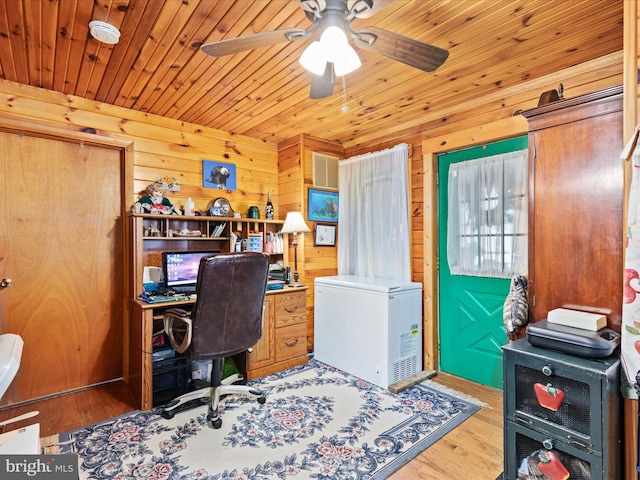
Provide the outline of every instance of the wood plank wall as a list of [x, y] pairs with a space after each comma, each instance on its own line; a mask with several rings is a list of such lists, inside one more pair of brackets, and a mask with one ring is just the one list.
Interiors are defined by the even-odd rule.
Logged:
[[[176, 177], [181, 186], [180, 191], [167, 196], [175, 206], [182, 208], [187, 197], [192, 197], [197, 210], [206, 210], [212, 199], [222, 196], [227, 198], [235, 211], [246, 212], [249, 206], [257, 205], [263, 216], [268, 192], [272, 191], [277, 206], [278, 184], [278, 160], [277, 145], [201, 126], [186, 123], [42, 89], [35, 88], [0, 79], [0, 112], [34, 124], [46, 125], [75, 132], [85, 132], [133, 141], [133, 192], [143, 193], [147, 185], [164, 176]], [[204, 159], [234, 164], [237, 170], [237, 190], [231, 191], [204, 188], [203, 181], [202, 163]], [[132, 204], [137, 200], [138, 194], [127, 200]]]
[[[308, 200], [307, 187], [313, 187], [313, 151], [344, 159], [344, 149], [340, 143], [320, 139], [307, 135], [301, 135], [279, 143], [280, 207], [284, 212], [296, 210], [301, 211], [305, 220], [307, 216], [307, 208]], [[303, 240], [299, 239], [298, 252], [298, 268], [301, 280], [308, 286], [307, 297], [307, 320], [308, 328], [307, 343], [308, 351], [313, 351], [314, 325], [314, 278], [321, 276], [337, 275], [337, 247], [315, 247], [313, 239], [314, 222], [306, 221], [312, 233], [305, 234]], [[290, 263], [293, 269], [293, 251], [289, 250]]]

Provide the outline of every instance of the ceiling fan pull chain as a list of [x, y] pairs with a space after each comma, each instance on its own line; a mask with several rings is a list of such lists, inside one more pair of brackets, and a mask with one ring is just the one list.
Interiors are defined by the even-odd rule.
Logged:
[[342, 77], [343, 101], [343, 105], [341, 109], [345, 113], [349, 111], [349, 106], [348, 106], [346, 98], [347, 98], [346, 91], [346, 75], [343, 75]]

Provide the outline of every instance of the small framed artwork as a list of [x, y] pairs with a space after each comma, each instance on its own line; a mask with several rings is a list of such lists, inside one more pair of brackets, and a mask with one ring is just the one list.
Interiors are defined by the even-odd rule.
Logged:
[[212, 188], [226, 190], [236, 190], [236, 167], [234, 164], [226, 163], [210, 160], [203, 160], [203, 186], [206, 188]]
[[339, 214], [339, 195], [337, 191], [324, 190], [312, 188], [308, 188], [308, 220], [316, 222], [328, 222], [337, 223]]
[[336, 234], [337, 226], [334, 224], [327, 224], [315, 223], [314, 240], [314, 246], [336, 246]]

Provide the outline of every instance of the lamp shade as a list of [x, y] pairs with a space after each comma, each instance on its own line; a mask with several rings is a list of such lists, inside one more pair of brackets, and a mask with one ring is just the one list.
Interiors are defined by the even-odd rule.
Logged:
[[329, 26], [322, 34], [320, 42], [327, 62], [334, 63], [335, 71], [335, 76], [340, 76], [350, 73], [360, 67], [361, 63], [358, 56], [353, 48], [349, 44], [344, 31], [340, 28], [336, 26]]
[[299, 60], [299, 63], [306, 69], [316, 75], [322, 75], [324, 72], [326, 64], [326, 58], [319, 41], [314, 41], [306, 48]]
[[288, 212], [281, 233], [301, 233], [310, 232], [310, 230], [303, 218], [301, 212], [296, 211]]
[[344, 48], [340, 50], [340, 54], [334, 57], [335, 75], [339, 77], [345, 75], [354, 71], [361, 66], [361, 62], [355, 50], [347, 43]]

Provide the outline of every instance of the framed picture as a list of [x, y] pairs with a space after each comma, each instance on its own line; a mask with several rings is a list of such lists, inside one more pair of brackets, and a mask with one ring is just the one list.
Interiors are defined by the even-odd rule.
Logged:
[[203, 160], [203, 187], [208, 188], [212, 188], [226, 190], [236, 190], [236, 166], [233, 164], [209, 160]]
[[336, 246], [336, 234], [337, 226], [334, 224], [327, 224], [315, 223], [314, 240], [314, 246]]
[[339, 214], [339, 196], [337, 191], [322, 190], [313, 188], [308, 188], [308, 220], [316, 222], [328, 222], [337, 223]]

